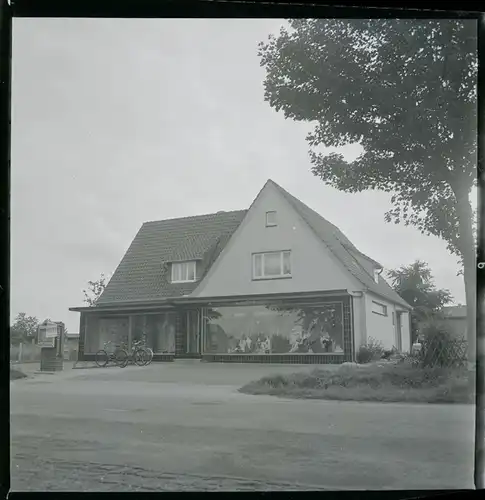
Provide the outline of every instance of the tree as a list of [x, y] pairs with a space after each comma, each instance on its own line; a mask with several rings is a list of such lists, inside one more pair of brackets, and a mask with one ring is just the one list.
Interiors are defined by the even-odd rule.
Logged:
[[107, 285], [108, 278], [102, 273], [99, 279], [95, 281], [88, 281], [88, 290], [84, 289], [83, 292], [85, 297], [83, 301], [91, 307], [95, 306], [99, 298], [104, 291]]
[[13, 324], [10, 329], [10, 335], [11, 343], [15, 345], [22, 343], [30, 342], [32, 339], [36, 339], [37, 335], [37, 330], [39, 323], [38, 319], [34, 316], [28, 316], [23, 311], [17, 315]]
[[[477, 145], [476, 136], [477, 119], [476, 92], [477, 66], [477, 24], [471, 20], [329, 20], [300, 19], [289, 21], [289, 29], [282, 28], [278, 37], [270, 36], [268, 42], [259, 44], [260, 64], [266, 69], [265, 100], [278, 111], [282, 110], [286, 118], [314, 123], [314, 130], [307, 137], [313, 174], [334, 188], [351, 193], [374, 189], [392, 193], [392, 209], [385, 214], [386, 221], [412, 225], [425, 234], [438, 236], [446, 241], [449, 251], [458, 256], [463, 267], [466, 292], [470, 357], [474, 356], [476, 303], [476, 258], [472, 209], [469, 198], [472, 187], [476, 184]], [[364, 151], [355, 161], [345, 161], [341, 154], [320, 152], [319, 147], [334, 148], [359, 142]]]
[[441, 318], [441, 313], [443, 306], [452, 302], [453, 298], [449, 290], [436, 288], [431, 271], [427, 263], [416, 259], [416, 261], [408, 266], [402, 266], [398, 269], [394, 270], [390, 270], [387, 274], [395, 291], [409, 304], [413, 307], [411, 314], [411, 324], [413, 340], [415, 340], [419, 326], [427, 321]]

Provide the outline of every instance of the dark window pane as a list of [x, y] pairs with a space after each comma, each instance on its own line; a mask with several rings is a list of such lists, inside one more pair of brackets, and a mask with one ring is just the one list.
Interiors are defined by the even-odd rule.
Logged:
[[341, 304], [331, 304], [311, 307], [294, 305], [274, 306], [269, 305], [224, 307], [212, 309], [206, 315], [206, 323], [204, 347], [205, 352], [224, 353], [251, 353], [255, 354], [272, 353], [323, 353], [328, 352], [343, 353], [343, 327], [342, 308]]
[[278, 276], [282, 274], [281, 265], [281, 253], [279, 252], [277, 253], [268, 253], [264, 254], [264, 276]]
[[286, 275], [291, 275], [291, 261], [290, 257], [291, 253], [289, 252], [283, 252], [283, 274]]
[[195, 279], [195, 262], [190, 262], [188, 263], [187, 264], [187, 280], [192, 281], [196, 280]]

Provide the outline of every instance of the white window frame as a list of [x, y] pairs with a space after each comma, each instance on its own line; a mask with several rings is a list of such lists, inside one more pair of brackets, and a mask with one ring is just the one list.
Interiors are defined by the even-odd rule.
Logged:
[[[280, 251], [273, 251], [253, 253], [252, 256], [252, 274], [253, 280], [267, 280], [272, 279], [291, 278], [291, 250], [282, 250]], [[280, 275], [266, 275], [264, 271], [265, 271], [265, 264], [264, 266], [265, 255], [272, 254], [280, 254]], [[290, 263], [290, 272], [287, 274], [283, 274], [284, 266], [284, 257], [285, 253], [289, 255]], [[256, 275], [256, 260], [258, 256], [261, 256], [261, 269], [262, 273], [260, 277]]]
[[[267, 211], [266, 214], [266, 227], [273, 227], [277, 226], [277, 221], [276, 219], [277, 213], [274, 209], [273, 211]], [[268, 217], [269, 216], [273, 215], [274, 213], [274, 220], [273, 222], [269, 222]]]
[[[196, 268], [196, 261], [184, 261], [180, 262], [172, 262], [171, 267], [171, 283], [186, 283], [193, 282], [197, 281]], [[177, 280], [175, 274], [175, 269], [179, 266], [185, 265], [183, 264], [187, 265], [185, 275], [185, 279]], [[190, 272], [189, 271], [192, 266], [194, 279], [188, 279]], [[191, 267], [188, 267], [190, 263]]]
[[[377, 314], [383, 316], [388, 316], [388, 307], [380, 302], [372, 301], [372, 313]], [[375, 306], [381, 307], [384, 312], [380, 312], [375, 310]]]

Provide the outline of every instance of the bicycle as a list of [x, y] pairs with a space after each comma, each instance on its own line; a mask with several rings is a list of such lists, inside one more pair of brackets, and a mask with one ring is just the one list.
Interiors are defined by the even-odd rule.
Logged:
[[151, 348], [146, 346], [146, 335], [143, 335], [141, 340], [138, 344], [140, 349], [144, 351], [143, 355], [145, 359], [145, 361], [144, 365], [146, 366], [150, 364], [152, 362], [154, 354], [152, 349]]
[[111, 340], [103, 343], [103, 349], [100, 349], [95, 355], [95, 360], [96, 364], [100, 367], [105, 367], [111, 362], [122, 368], [126, 367], [128, 363], [128, 353], [123, 349], [119, 347], [115, 347], [115, 351], [109, 353], [106, 349], [108, 345], [112, 343]]
[[146, 347], [144, 348], [148, 355], [148, 359], [146, 363], [146, 365], [147, 365], [151, 364], [154, 355], [153, 351], [150, 347]]
[[[145, 366], [149, 361], [149, 355], [148, 351], [144, 347], [142, 341], [132, 341], [132, 351], [128, 355], [128, 359], [127, 363], [131, 363], [140, 366]], [[122, 344], [122, 347], [127, 350], [126, 344]]]

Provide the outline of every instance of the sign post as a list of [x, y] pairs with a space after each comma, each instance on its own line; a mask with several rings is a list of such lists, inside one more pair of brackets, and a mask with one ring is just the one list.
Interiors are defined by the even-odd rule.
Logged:
[[53, 322], [49, 320], [45, 320], [38, 328], [38, 344], [41, 348], [41, 371], [62, 371], [63, 367], [63, 355], [64, 333], [65, 328], [63, 322]]

